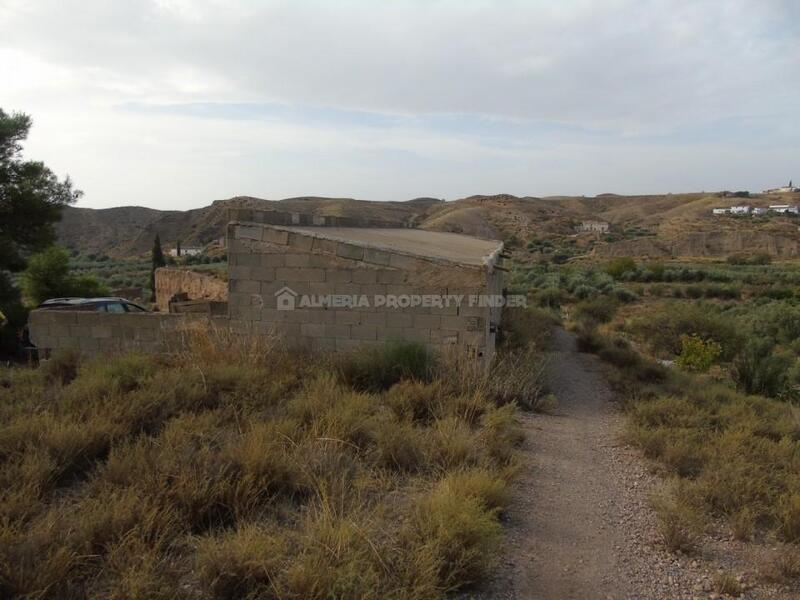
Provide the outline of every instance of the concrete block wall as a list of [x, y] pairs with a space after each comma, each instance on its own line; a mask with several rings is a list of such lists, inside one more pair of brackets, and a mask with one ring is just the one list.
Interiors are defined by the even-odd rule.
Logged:
[[82, 311], [46, 310], [35, 310], [30, 313], [29, 326], [31, 340], [40, 351], [40, 355], [64, 349], [75, 349], [88, 356], [128, 351], [139, 351], [149, 353], [160, 353], [179, 348], [182, 341], [182, 335], [195, 328], [211, 325], [227, 327], [227, 318], [209, 318], [205, 315], [193, 314], [146, 313], [128, 313], [118, 314]]
[[[499, 312], [488, 307], [468, 306], [468, 296], [502, 292], [502, 274], [497, 271], [490, 273], [486, 266], [470, 266], [333, 240], [283, 228], [248, 222], [230, 223], [228, 231], [229, 281], [229, 315], [233, 329], [243, 332], [281, 335], [291, 344], [318, 350], [348, 351], [364, 345], [377, 345], [393, 340], [416, 340], [439, 349], [455, 346], [472, 355], [489, 359], [494, 351], [494, 325], [499, 324]], [[280, 310], [277, 294], [284, 288], [291, 289], [297, 303], [302, 295], [318, 296], [332, 294], [369, 298], [369, 306], [341, 307], [295, 306], [294, 310]], [[461, 306], [421, 306], [398, 308], [375, 306], [373, 300], [376, 295], [449, 295], [465, 296]]]

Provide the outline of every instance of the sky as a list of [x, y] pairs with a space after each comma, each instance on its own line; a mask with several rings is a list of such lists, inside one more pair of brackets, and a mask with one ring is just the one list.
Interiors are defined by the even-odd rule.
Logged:
[[211, 0], [0, 0], [0, 108], [31, 114], [34, 125], [25, 147], [25, 157], [43, 161], [61, 176], [68, 174], [85, 194], [78, 206], [99, 208], [132, 205], [185, 210], [241, 194], [273, 199], [310, 195], [401, 201], [422, 196], [452, 199], [475, 194], [509, 193], [522, 196], [624, 194], [724, 190], [758, 190], [800, 180], [800, 3], [793, 0], [494, 0], [293, 1]]

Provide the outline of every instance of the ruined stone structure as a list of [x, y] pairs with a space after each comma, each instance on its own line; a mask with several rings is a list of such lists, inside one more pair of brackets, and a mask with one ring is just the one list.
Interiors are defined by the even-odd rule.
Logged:
[[[134, 349], [149, 352], [163, 352], [187, 329], [210, 323], [248, 334], [281, 336], [289, 345], [318, 351], [345, 351], [395, 340], [415, 340], [437, 349], [453, 348], [488, 363], [494, 353], [496, 335], [500, 320], [503, 284], [502, 243], [455, 234], [364, 223], [368, 227], [350, 227], [351, 219], [309, 217], [309, 224], [285, 225], [263, 221], [298, 221], [291, 213], [262, 214], [241, 209], [227, 231], [229, 269], [227, 286], [190, 271], [160, 269], [156, 275], [159, 313], [115, 314], [69, 311], [32, 311], [30, 319], [31, 340], [40, 349], [76, 348], [88, 354]], [[227, 317], [210, 314], [168, 314], [169, 298], [186, 291], [191, 299], [228, 299]]]
[[228, 284], [223, 278], [217, 277], [210, 273], [203, 273], [187, 269], [163, 267], [156, 270], [155, 277], [156, 305], [160, 312], [169, 312], [169, 303], [172, 297], [179, 294], [186, 294], [189, 300], [209, 300], [223, 302], [227, 300]]
[[347, 350], [391, 340], [416, 340], [437, 348], [456, 346], [487, 361], [493, 355], [500, 310], [490, 299], [502, 297], [503, 274], [497, 264], [503, 243], [453, 234], [410, 229], [295, 227], [234, 221], [228, 229], [229, 283], [229, 314], [231, 326], [239, 330], [279, 334], [293, 344], [317, 350]]

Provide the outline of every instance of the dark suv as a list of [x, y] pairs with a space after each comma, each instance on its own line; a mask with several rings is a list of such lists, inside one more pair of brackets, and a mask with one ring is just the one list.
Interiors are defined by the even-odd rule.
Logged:
[[126, 299], [110, 297], [104, 298], [71, 298], [60, 298], [48, 299], [37, 306], [37, 309], [70, 310], [97, 312], [122, 313], [130, 312], [134, 313], [145, 312], [149, 312], [147, 309]]

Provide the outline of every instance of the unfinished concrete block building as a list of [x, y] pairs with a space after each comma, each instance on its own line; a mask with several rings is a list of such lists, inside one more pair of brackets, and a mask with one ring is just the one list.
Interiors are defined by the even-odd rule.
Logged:
[[503, 274], [498, 264], [503, 243], [460, 235], [406, 228], [297, 226], [238, 221], [228, 225], [229, 289], [229, 317], [233, 328], [240, 331], [278, 334], [291, 344], [316, 350], [348, 351], [360, 346], [395, 340], [416, 340], [435, 348], [458, 347], [474, 357], [491, 360], [501, 313], [498, 301], [502, 296]]
[[363, 221], [350, 217], [321, 217], [274, 211], [241, 210], [231, 215], [227, 233], [229, 267], [227, 315], [150, 313], [120, 314], [38, 310], [32, 312], [29, 323], [32, 342], [44, 351], [75, 348], [87, 354], [127, 351], [164, 352], [185, 333], [208, 323], [245, 333], [282, 336], [287, 344], [319, 351], [346, 351], [396, 340], [415, 340], [437, 349], [453, 348], [488, 363], [493, 355], [501, 311], [503, 270], [499, 263], [503, 243], [455, 234], [412, 229], [396, 223]]

